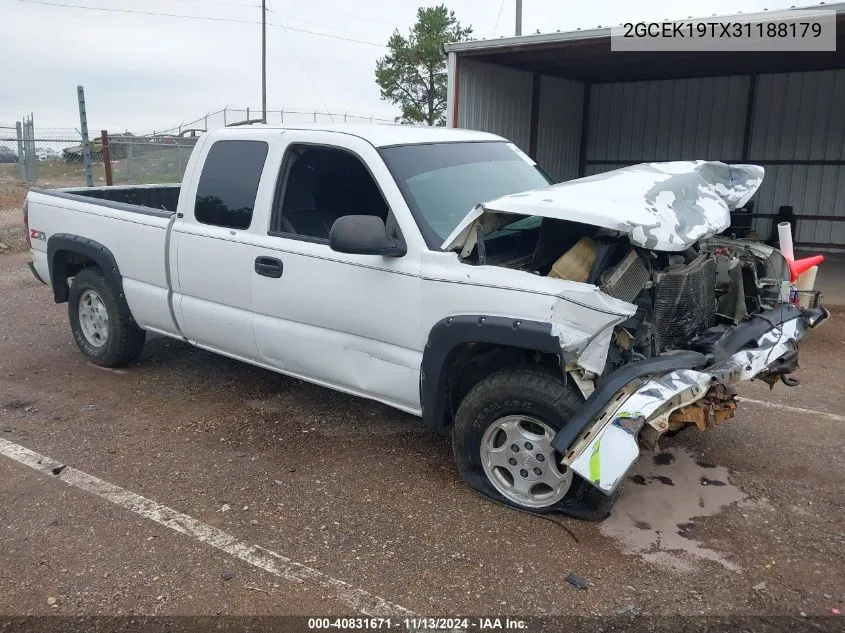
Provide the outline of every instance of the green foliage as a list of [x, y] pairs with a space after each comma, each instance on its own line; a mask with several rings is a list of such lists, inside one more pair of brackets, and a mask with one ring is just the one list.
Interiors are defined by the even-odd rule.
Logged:
[[430, 125], [444, 125], [447, 94], [447, 78], [446, 57], [441, 50], [444, 43], [471, 39], [472, 27], [462, 28], [453, 11], [449, 11], [444, 4], [434, 7], [420, 7], [417, 11], [417, 22], [410, 30], [407, 39], [396, 30], [388, 41], [389, 52], [376, 63], [376, 83], [380, 86], [382, 98], [400, 106], [402, 114], [396, 120], [404, 123], [424, 123]]

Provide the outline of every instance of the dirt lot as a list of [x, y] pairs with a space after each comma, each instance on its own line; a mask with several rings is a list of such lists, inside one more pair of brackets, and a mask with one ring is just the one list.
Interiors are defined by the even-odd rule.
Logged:
[[[828, 615], [845, 607], [845, 499], [843, 357], [845, 311], [836, 309], [833, 321], [811, 335], [802, 350], [801, 387], [752, 385], [741, 392], [747, 399], [735, 420], [706, 435], [693, 430], [666, 441], [661, 454], [642, 457], [611, 518], [599, 524], [560, 519], [572, 534], [553, 523], [492, 504], [465, 487], [453, 466], [449, 439], [426, 432], [416, 419], [375, 403], [343, 395], [151, 335], [138, 363], [117, 372], [88, 365], [72, 342], [65, 310], [27, 270], [28, 253], [0, 255], [0, 447], [21, 446], [42, 455], [28, 466], [0, 454], [0, 615], [173, 614], [263, 614], [354, 615], [362, 611], [428, 615], [572, 616]], [[589, 583], [582, 591], [563, 580], [571, 572]], [[56, 476], [49, 458], [69, 467]]]
[[[27, 248], [22, 222], [22, 207], [28, 188], [18, 180], [16, 176], [10, 177], [0, 169], [0, 254], [23, 251]], [[9, 167], [8, 165], [0, 165], [3, 169]]]

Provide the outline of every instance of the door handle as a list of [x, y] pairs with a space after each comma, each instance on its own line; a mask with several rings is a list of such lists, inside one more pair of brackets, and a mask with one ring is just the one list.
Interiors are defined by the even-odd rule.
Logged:
[[280, 278], [283, 273], [283, 266], [282, 261], [276, 258], [262, 256], [255, 258], [254, 268], [256, 273], [260, 275], [272, 278]]

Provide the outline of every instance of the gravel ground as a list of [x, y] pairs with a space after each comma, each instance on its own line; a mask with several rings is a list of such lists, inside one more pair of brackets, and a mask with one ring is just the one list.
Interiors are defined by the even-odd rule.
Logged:
[[[460, 614], [613, 616], [620, 613], [656, 616], [757, 615], [823, 616], [845, 607], [845, 510], [842, 419], [745, 402], [735, 419], [706, 435], [690, 430], [664, 442], [661, 453], [642, 457], [611, 517], [601, 524], [558, 519], [570, 529], [487, 502], [463, 484], [453, 466], [449, 438], [428, 433], [417, 419], [375, 403], [343, 395], [215, 355], [160, 337], [150, 336], [138, 363], [116, 372], [89, 365], [74, 346], [63, 306], [27, 270], [28, 253], [0, 255], [0, 437], [144, 496], [420, 614], [439, 616]], [[353, 614], [341, 596], [313, 584], [286, 581], [0, 455], [0, 552], [0, 615], [144, 614]], [[833, 321], [811, 334], [803, 348], [800, 387], [749, 385], [740, 394], [755, 400], [841, 415], [845, 311], [835, 309]], [[589, 589], [580, 591], [563, 580], [571, 572], [587, 581]]]
[[0, 174], [0, 256], [4, 253], [25, 251], [27, 247], [22, 222], [22, 207], [28, 188], [19, 182]]

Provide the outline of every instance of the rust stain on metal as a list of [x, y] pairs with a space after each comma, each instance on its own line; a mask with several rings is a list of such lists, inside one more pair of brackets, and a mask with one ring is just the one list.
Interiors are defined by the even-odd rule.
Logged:
[[733, 417], [737, 406], [733, 392], [725, 389], [724, 385], [716, 384], [711, 388], [703, 399], [693, 404], [678, 409], [669, 416], [669, 424], [671, 429], [678, 429], [690, 424], [695, 424], [702, 431], [712, 428]]

